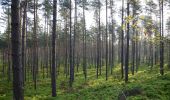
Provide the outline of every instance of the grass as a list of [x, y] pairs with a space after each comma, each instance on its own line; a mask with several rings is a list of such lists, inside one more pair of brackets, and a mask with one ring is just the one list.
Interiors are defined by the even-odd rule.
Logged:
[[[125, 84], [123, 80], [121, 79], [120, 78], [120, 68], [119, 66], [113, 69], [113, 75], [109, 75], [109, 77], [107, 81], [106, 82], [104, 69], [103, 67], [102, 74], [97, 80], [96, 77], [96, 71], [94, 68], [90, 69], [88, 69], [88, 75], [87, 80], [84, 80], [83, 72], [81, 71], [75, 73], [75, 80], [73, 86], [73, 88], [69, 88], [69, 82], [68, 80], [62, 72], [57, 76], [57, 97], [51, 97], [51, 82], [50, 78], [42, 78], [42, 75], [40, 75], [37, 81], [37, 90], [34, 90], [34, 85], [30, 78], [26, 83], [24, 91], [24, 96], [25, 100], [117, 100], [119, 95], [123, 91], [132, 89], [136, 87], [140, 88], [142, 91], [142, 93], [138, 95], [133, 96], [129, 96], [128, 95], [127, 100], [170, 100], [170, 71], [165, 70], [165, 75], [163, 76], [162, 77], [159, 73], [159, 69], [156, 65], [153, 69], [155, 70], [151, 71], [147, 66], [141, 66], [139, 70], [135, 75], [131, 75], [131, 73], [129, 73], [129, 82]], [[6, 77], [0, 79], [0, 100], [11, 100], [12, 98], [12, 83], [6, 81]]]

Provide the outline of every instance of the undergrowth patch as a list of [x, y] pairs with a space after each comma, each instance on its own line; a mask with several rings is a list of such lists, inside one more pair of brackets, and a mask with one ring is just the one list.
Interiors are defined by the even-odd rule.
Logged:
[[[127, 96], [126, 97], [127, 100], [170, 100], [170, 72], [166, 71], [164, 76], [159, 75], [159, 68], [155, 67], [153, 71], [148, 68], [150, 67], [144, 66], [140, 67], [139, 71], [133, 75], [129, 72], [129, 82], [125, 84], [123, 79], [120, 78], [120, 66], [117, 67], [113, 69], [113, 75], [109, 75], [109, 77], [107, 81], [105, 79], [105, 71], [104, 66], [102, 70], [102, 75], [99, 76], [97, 80], [96, 76], [96, 72], [95, 69], [91, 68], [92, 69], [88, 69], [88, 75], [87, 80], [84, 80], [84, 76], [82, 71], [76, 72], [75, 74], [75, 78], [72, 89], [69, 86], [69, 77], [65, 77], [61, 71], [60, 75], [57, 78], [57, 97], [51, 97], [51, 82], [50, 78], [41, 78], [39, 75], [39, 78], [37, 82], [37, 90], [34, 89], [34, 84], [31, 79], [31, 75], [29, 81], [28, 80], [25, 84], [24, 94], [25, 100], [117, 100], [120, 93], [132, 90], [137, 87], [141, 90], [141, 93], [135, 94], [136, 95], [131, 94]], [[0, 79], [0, 100], [11, 100], [12, 98], [12, 83], [7, 81], [4, 77], [3, 79]], [[114, 75], [119, 75], [117, 76]]]

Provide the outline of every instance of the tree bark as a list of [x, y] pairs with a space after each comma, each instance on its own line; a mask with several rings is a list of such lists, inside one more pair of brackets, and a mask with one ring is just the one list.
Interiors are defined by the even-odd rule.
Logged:
[[20, 35], [20, 15], [19, 11], [20, 5], [20, 0], [12, 0], [11, 9], [11, 14], [12, 18], [11, 23], [12, 27], [11, 34], [12, 32], [11, 36], [12, 50], [12, 59], [13, 75], [13, 96], [14, 100], [24, 100], [24, 95], [23, 95], [24, 93], [22, 81], [23, 81], [22, 74], [21, 56]]
[[122, 30], [121, 39], [121, 78], [125, 77], [124, 76], [124, 71], [123, 67], [124, 63], [124, 51], [123, 53], [124, 49], [123, 50], [124, 46], [124, 28], [123, 30], [124, 22], [124, 0], [122, 0], [122, 21], [121, 25], [122, 29], [121, 32]]
[[160, 8], [161, 12], [160, 10], [160, 17], [161, 15], [160, 20], [160, 74], [163, 75], [164, 75], [164, 68], [163, 70], [164, 64], [164, 44], [163, 39], [164, 35], [164, 31], [163, 28], [164, 30], [163, 16], [163, 6], [164, 8], [163, 4], [163, 0], [160, 1], [161, 5], [160, 3], [161, 7], [160, 5], [161, 10]]
[[[126, 50], [125, 63], [125, 81], [127, 84], [128, 80], [128, 69], [129, 65], [128, 67], [129, 63], [129, 32], [130, 28], [129, 30], [130, 26], [129, 21], [127, 21], [127, 45]], [[129, 8], [129, 4], [130, 6], [129, 0], [127, 2], [127, 16], [128, 18], [130, 13]]]
[[107, 0], [106, 1], [106, 80], [108, 80], [108, 29], [107, 31], [108, 23], [108, 18], [107, 20], [108, 12], [108, 6], [107, 8], [108, 5]]
[[[23, 81], [25, 77], [25, 41], [26, 27], [26, 14], [27, 4], [27, 0], [24, 1], [24, 6], [23, 17], [23, 21], [22, 34], [22, 67], [23, 77]], [[24, 80], [23, 83], [24, 85]]]
[[56, 49], [55, 51], [56, 45], [56, 19], [57, 5], [57, 0], [53, 0], [53, 25], [52, 40], [52, 65], [51, 78], [52, 92], [52, 97], [55, 97], [56, 95]]
[[86, 55], [86, 29], [85, 16], [85, 1], [81, 1], [83, 2], [83, 70], [85, 79], [86, 81], [87, 75], [87, 68]]
[[72, 9], [71, 6], [72, 8], [71, 4], [71, 0], [70, 1], [70, 51], [69, 55], [70, 59], [69, 57], [70, 63], [70, 84], [69, 84], [71, 88], [73, 83], [74, 77], [74, 72], [73, 59], [73, 53], [72, 49], [73, 51], [72, 42], [72, 17], [71, 19], [72, 15], [71, 17], [72, 11]]

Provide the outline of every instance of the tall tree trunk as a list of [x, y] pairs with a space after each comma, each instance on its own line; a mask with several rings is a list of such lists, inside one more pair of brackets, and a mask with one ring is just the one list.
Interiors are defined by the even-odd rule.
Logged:
[[46, 61], [47, 75], [47, 79], [49, 75], [49, 62], [50, 58], [49, 53], [49, 37], [48, 32], [49, 34], [48, 30], [48, 26], [49, 18], [45, 18], [47, 19], [46, 26], [47, 27], [46, 32]]
[[124, 0], [122, 0], [122, 21], [121, 25], [122, 29], [121, 32], [122, 30], [121, 39], [121, 78], [125, 77], [124, 76], [124, 68], [123, 70], [124, 62], [124, 51], [123, 53], [124, 49], [123, 50], [124, 46], [124, 27], [123, 29], [124, 23]]
[[45, 15], [45, 21], [44, 25], [45, 23], [44, 32], [44, 49], [43, 47], [44, 51], [44, 57], [43, 60], [44, 58], [43, 62], [44, 60], [43, 67], [43, 78], [45, 78], [45, 68], [47, 60], [48, 59], [46, 55], [46, 29], [47, 17]]
[[136, 32], [136, 45], [135, 46], [136, 50], [135, 48], [136, 52], [136, 69], [135, 67], [136, 72], [137, 72], [140, 60], [139, 62], [139, 53], [141, 52], [137, 51], [140, 49], [138, 49], [139, 45], [139, 42], [137, 38], [138, 38], [138, 32]]
[[33, 46], [34, 44], [33, 49], [34, 47], [33, 52], [33, 75], [34, 85], [34, 89], [38, 88], [37, 87], [36, 84], [37, 86], [37, 79], [38, 65], [38, 49], [37, 45], [38, 47], [37, 40], [37, 0], [34, 0], [34, 27], [33, 32], [34, 30], [33, 34], [33, 38], [34, 42]]
[[98, 77], [99, 69], [101, 60], [100, 59], [100, 50], [101, 52], [100, 48], [101, 43], [100, 45], [101, 42], [100, 41], [100, 35], [101, 37], [100, 33], [101, 35], [100, 22], [100, 8], [101, 4], [100, 6], [100, 0], [98, 0], [98, 6], [99, 8], [98, 7], [99, 11], [98, 26], [98, 30], [97, 41], [97, 75], [96, 73], [98, 79]]
[[114, 26], [113, 13], [113, 0], [110, 0], [110, 4], [111, 8], [110, 6], [111, 12], [111, 24], [112, 22], [111, 26], [111, 30], [112, 34], [111, 32], [112, 36], [112, 40], [111, 43], [112, 41], [111, 46], [112, 44], [111, 48], [112, 46], [111, 51], [111, 75], [113, 73], [114, 61], [115, 57], [114, 59], [115, 55], [114, 57], [114, 45], [115, 37], [114, 30]]
[[53, 0], [53, 25], [52, 40], [52, 69], [51, 78], [52, 92], [52, 96], [55, 97], [56, 95], [56, 48], [55, 50], [56, 46], [56, 19], [57, 5], [57, 0]]
[[68, 48], [67, 43], [68, 45], [67, 32], [67, 17], [65, 20], [65, 73], [67, 78], [68, 74]]
[[[75, 61], [76, 55], [75, 57], [76, 50], [75, 52], [76, 48], [76, 43], [77, 29], [77, 0], [75, 0], [75, 12], [74, 25], [74, 36], [73, 49], [73, 68], [75, 68]], [[74, 76], [73, 79], [74, 81]]]
[[[27, 62], [28, 58], [27, 55], [28, 51], [27, 46], [27, 40], [28, 36], [27, 35], [27, 31], [28, 29], [27, 28], [28, 24], [26, 23], [25, 28], [25, 57], [24, 61], [25, 65], [25, 67], [24, 71], [25, 69], [24, 73], [25, 79], [24, 77], [25, 80], [24, 81], [28, 80], [27, 79], [27, 70], [28, 66]], [[26, 20], [27, 23], [27, 13], [27, 11], [25, 17], [26, 17], [25, 21]], [[27, 7], [26, 5], [26, 9], [28, 9], [28, 6]], [[28, 4], [26, 0], [27, 5], [28, 5]]]
[[[129, 58], [129, 32], [130, 28], [129, 30], [130, 26], [129, 21], [127, 21], [127, 44], [126, 51], [125, 64], [125, 82], [128, 82], [128, 72]], [[129, 0], [127, 2], [127, 17], [129, 17], [130, 11], [129, 12], [129, 7], [130, 5]]]
[[[25, 40], [26, 26], [26, 14], [27, 4], [27, 0], [24, 1], [24, 6], [23, 17], [23, 21], [22, 34], [22, 67], [23, 77], [23, 81], [25, 77]], [[24, 85], [24, 80], [23, 83]]]
[[87, 71], [86, 68], [87, 70], [86, 66], [87, 68], [86, 57], [86, 29], [85, 16], [85, 1], [83, 0], [83, 70], [85, 79], [86, 81], [87, 75]]
[[14, 100], [24, 100], [24, 96], [23, 93], [24, 95], [22, 80], [23, 82], [22, 74], [21, 57], [20, 35], [20, 18], [19, 14], [20, 0], [12, 0], [11, 9], [11, 14], [12, 18], [11, 23], [12, 27], [11, 34], [12, 32], [11, 36], [12, 50], [12, 59], [13, 75], [13, 94], [14, 94], [13, 96]]
[[10, 25], [11, 27], [10, 22], [10, 17], [9, 13], [11, 13], [9, 11], [10, 9], [8, 4], [8, 82], [11, 81], [11, 47], [10, 34]]
[[107, 8], [108, 5], [107, 0], [106, 1], [106, 80], [108, 80], [108, 29], [107, 31], [108, 23], [108, 18], [107, 20], [108, 12], [108, 6]]
[[160, 74], [163, 75], [164, 73], [164, 68], [163, 70], [164, 62], [164, 43], [163, 39], [164, 35], [164, 31], [163, 28], [164, 30], [163, 16], [163, 6], [164, 8], [163, 4], [163, 0], [160, 1], [161, 5], [160, 3], [161, 7], [160, 5], [161, 10], [160, 8], [161, 12], [160, 10], [160, 17], [161, 15], [160, 20]]
[[71, 4], [71, 0], [70, 1], [70, 51], [69, 55], [70, 53], [69, 57], [70, 55], [69, 61], [70, 59], [70, 85], [69, 83], [70, 87], [72, 87], [74, 76], [74, 72], [73, 59], [73, 53], [72, 49], [73, 51], [72, 42], [72, 17], [71, 19], [72, 15], [71, 17], [72, 11], [72, 10], [71, 6], [72, 8]]
[[[131, 72], [132, 70], [132, 75], [134, 75], [135, 63], [135, 50], [136, 52], [135, 47], [135, 28], [133, 27], [132, 31], [133, 29], [132, 41], [132, 65]], [[136, 14], [135, 8], [133, 8], [133, 19], [135, 16], [135, 12]], [[132, 25], [136, 24], [135, 23], [135, 20], [133, 20]]]

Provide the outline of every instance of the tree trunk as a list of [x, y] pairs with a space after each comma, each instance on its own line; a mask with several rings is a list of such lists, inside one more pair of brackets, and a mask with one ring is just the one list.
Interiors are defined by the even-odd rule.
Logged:
[[99, 15], [98, 24], [98, 29], [97, 42], [97, 73], [96, 71], [97, 75], [96, 73], [98, 79], [98, 77], [99, 69], [101, 60], [100, 59], [100, 50], [101, 52], [100, 47], [101, 44], [100, 39], [101, 34], [100, 23], [100, 8], [101, 4], [100, 6], [100, 0], [98, 0], [98, 5], [99, 9], [98, 7], [99, 11]]
[[51, 78], [52, 92], [52, 97], [55, 97], [56, 95], [56, 49], [55, 51], [56, 45], [56, 18], [57, 4], [57, 0], [53, 0], [53, 25], [52, 40], [52, 67]]
[[113, 73], [114, 61], [115, 57], [114, 59], [115, 56], [113, 55], [115, 54], [114, 51], [115, 47], [114, 46], [115, 37], [114, 28], [113, 13], [113, 6], [112, 8], [113, 4], [113, 0], [110, 0], [110, 4], [111, 8], [110, 7], [111, 11], [111, 22], [112, 20], [111, 24], [112, 22], [111, 26], [111, 30], [112, 34], [111, 32], [112, 36], [112, 40], [111, 43], [112, 41], [111, 45], [112, 49], [111, 47], [111, 75]]
[[33, 35], [33, 42], [34, 40], [33, 49], [34, 47], [33, 52], [33, 75], [34, 85], [34, 89], [36, 89], [37, 79], [38, 65], [38, 49], [37, 45], [38, 47], [37, 40], [37, 2], [38, 1], [34, 0], [34, 27], [33, 32], [34, 30]]
[[124, 46], [124, 28], [123, 30], [124, 22], [124, 0], [122, 0], [122, 21], [121, 25], [122, 29], [121, 32], [122, 30], [121, 39], [121, 78], [125, 77], [124, 76], [124, 71], [123, 67], [124, 63], [124, 51], [123, 53], [124, 49], [123, 50]]
[[[22, 34], [22, 67], [23, 77], [23, 81], [25, 77], [25, 40], [26, 26], [26, 14], [27, 4], [27, 0], [24, 1], [24, 6], [23, 17], [23, 21]], [[24, 85], [24, 80], [23, 83]]]
[[[75, 62], [76, 54], [75, 56], [76, 50], [75, 52], [76, 48], [76, 43], [77, 29], [77, 0], [75, 0], [75, 13], [74, 26], [74, 36], [73, 49], [73, 68], [75, 68]], [[73, 79], [74, 81], [74, 76]]]
[[73, 59], [73, 53], [72, 49], [73, 51], [72, 42], [72, 18], [71, 17], [72, 11], [71, 6], [72, 8], [71, 4], [71, 0], [70, 1], [70, 54], [69, 52], [70, 59], [69, 57], [70, 63], [70, 83], [69, 81], [70, 85], [69, 83], [70, 87], [72, 87], [74, 76], [74, 72]]
[[12, 59], [13, 75], [13, 96], [14, 100], [24, 100], [23, 86], [22, 82], [23, 82], [22, 74], [21, 57], [20, 35], [20, 18], [19, 14], [20, 0], [12, 0], [11, 9], [11, 14], [12, 18], [11, 23], [12, 27], [11, 34], [12, 32], [11, 36], [12, 50]]
[[85, 81], [87, 77], [87, 73], [86, 66], [87, 68], [86, 57], [86, 29], [85, 16], [85, 1], [83, 1], [83, 70], [85, 79]]
[[[129, 32], [130, 28], [129, 30], [130, 26], [129, 21], [127, 23], [127, 45], [126, 50], [125, 63], [125, 81], [127, 84], [128, 80], [128, 72], [129, 58]], [[127, 16], [128, 18], [130, 13], [129, 8], [129, 4], [130, 6], [129, 0], [127, 2]]]
[[164, 75], [164, 68], [163, 70], [164, 64], [164, 43], [163, 39], [164, 35], [164, 31], [163, 28], [164, 30], [163, 16], [163, 0], [159, 2], [161, 2], [160, 6], [161, 4], [160, 8], [161, 7], [160, 11], [161, 9], [160, 14], [161, 17], [160, 18], [160, 74], [163, 75]]
[[[133, 26], [133, 30], [132, 41], [132, 65], [131, 72], [132, 70], [132, 75], [134, 75], [135, 63], [135, 50], [136, 52], [135, 47], [135, 28]], [[135, 9], [135, 8], [133, 8], [133, 19], [135, 16], [135, 12], [136, 14]], [[135, 20], [133, 20], [132, 25], [136, 24], [135, 23]]]
[[107, 5], [108, 7], [107, 0], [106, 1], [106, 80], [108, 80], [108, 29], [107, 31], [108, 24], [108, 22], [107, 15], [108, 17], [107, 13], [108, 15], [107, 9], [108, 11], [108, 8]]
[[10, 17], [9, 13], [11, 13], [9, 11], [10, 9], [8, 4], [8, 82], [11, 81], [11, 47], [10, 34], [10, 25], [11, 27], [10, 22]]

